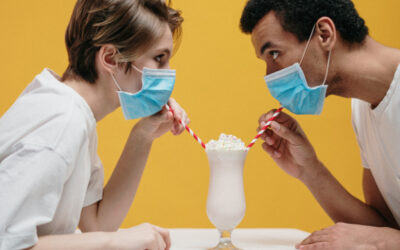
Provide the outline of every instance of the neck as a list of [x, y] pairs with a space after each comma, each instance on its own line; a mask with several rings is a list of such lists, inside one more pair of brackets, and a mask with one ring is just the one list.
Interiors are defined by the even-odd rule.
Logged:
[[330, 85], [327, 93], [351, 98], [356, 98], [370, 103], [372, 108], [378, 106], [385, 96], [393, 80], [394, 75], [400, 62], [400, 50], [395, 49], [384, 46], [373, 40], [372, 38], [368, 37], [361, 47], [339, 50], [343, 52], [337, 54], [333, 60], [334, 64], [332, 70], [335, 76]]
[[[92, 111], [97, 122], [103, 119], [107, 115], [112, 112], [117, 108], [118, 108], [119, 102], [114, 100], [115, 98], [113, 94], [115, 93], [116, 89], [112, 88], [116, 86], [107, 87], [111, 85], [100, 80], [95, 83], [90, 83], [80, 80], [70, 79], [72, 80], [66, 80], [64, 83], [69, 86], [77, 92], [88, 104]], [[112, 105], [109, 104], [112, 103]]]

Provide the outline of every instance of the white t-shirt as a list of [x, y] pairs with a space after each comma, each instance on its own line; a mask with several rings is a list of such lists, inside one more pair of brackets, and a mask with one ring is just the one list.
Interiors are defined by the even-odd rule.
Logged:
[[41, 235], [74, 233], [79, 222], [82, 208], [97, 202], [102, 198], [104, 172], [101, 162], [97, 154], [97, 142], [96, 121], [90, 108], [83, 98], [71, 88], [59, 81], [59, 77], [46, 68], [42, 73], [37, 76], [0, 120], [0, 250], [21, 249], [33, 246]]
[[352, 100], [352, 119], [354, 128], [360, 148], [363, 167], [371, 170], [373, 176], [382, 195], [398, 223], [400, 224], [400, 65], [399, 65], [387, 94], [378, 106], [372, 110], [369, 103], [355, 99]]

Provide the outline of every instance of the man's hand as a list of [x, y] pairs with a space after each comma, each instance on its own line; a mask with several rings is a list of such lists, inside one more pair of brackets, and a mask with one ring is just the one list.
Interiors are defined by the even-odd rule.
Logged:
[[173, 113], [163, 108], [163, 110], [156, 114], [152, 116], [144, 118], [136, 125], [136, 131], [140, 131], [144, 139], [152, 142], [152, 141], [166, 133], [170, 131], [175, 135], [181, 134], [185, 129], [179, 122], [181, 119], [186, 125], [190, 122], [188, 117], [186, 113], [176, 101], [172, 97], [168, 103], [171, 108], [174, 112]]
[[[268, 153], [281, 168], [290, 175], [303, 181], [309, 175], [314, 175], [316, 168], [322, 166], [318, 160], [315, 152], [311, 144], [308, 140], [305, 134], [297, 122], [297, 121], [285, 113], [281, 113], [271, 125], [272, 130], [267, 130], [261, 137], [265, 142], [262, 146], [264, 150]], [[262, 115], [259, 121], [259, 125], [258, 132], [263, 127], [272, 116], [275, 110], [273, 110], [266, 114]]]
[[397, 230], [389, 228], [365, 226], [341, 223], [337, 223], [336, 225], [313, 233], [302, 242], [295, 246], [297, 249], [308, 250], [373, 250], [395, 250], [400, 248], [400, 232]]

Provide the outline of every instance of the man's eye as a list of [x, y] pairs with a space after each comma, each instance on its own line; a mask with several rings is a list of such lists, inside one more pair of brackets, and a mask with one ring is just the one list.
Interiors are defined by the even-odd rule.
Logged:
[[157, 61], [159, 63], [161, 63], [163, 57], [164, 57], [163, 53], [162, 55], [159, 55], [154, 58], [156, 62]]
[[276, 60], [278, 58], [279, 54], [279, 52], [277, 51], [271, 51], [268, 53], [272, 56], [273, 60]]

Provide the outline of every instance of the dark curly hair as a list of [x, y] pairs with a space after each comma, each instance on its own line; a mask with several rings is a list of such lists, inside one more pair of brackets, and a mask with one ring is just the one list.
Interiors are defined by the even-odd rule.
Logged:
[[271, 11], [274, 11], [279, 19], [283, 29], [296, 35], [300, 42], [307, 40], [313, 27], [319, 18], [326, 16], [332, 19], [335, 24], [338, 31], [343, 39], [351, 44], [356, 43], [362, 43], [368, 35], [368, 29], [365, 24], [365, 21], [360, 17], [351, 0], [249, 0], [244, 9], [240, 22], [240, 26], [242, 31], [247, 34], [251, 33], [259, 21], [267, 14]]

